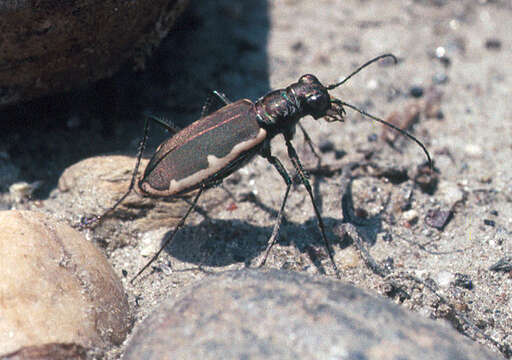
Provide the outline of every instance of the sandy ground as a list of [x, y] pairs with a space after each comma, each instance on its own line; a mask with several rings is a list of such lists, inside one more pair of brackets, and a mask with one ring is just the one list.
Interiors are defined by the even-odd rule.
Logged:
[[[373, 65], [330, 94], [382, 118], [418, 105], [420, 117], [409, 130], [425, 144], [434, 159], [439, 183], [424, 190], [413, 180], [419, 166], [425, 162], [425, 156], [415, 143], [399, 138], [392, 147], [381, 139], [381, 126], [347, 109], [347, 120], [342, 124], [304, 118], [302, 122], [322, 156], [322, 164], [340, 168], [349, 162], [377, 164], [354, 170], [353, 195], [357, 213], [380, 219], [380, 231], [366, 239], [369, 251], [379, 264], [392, 264], [393, 271], [411, 274], [432, 284], [450, 304], [447, 308], [431, 290], [409, 282], [410, 299], [388, 294], [393, 300], [428, 317], [448, 319], [457, 329], [498, 352], [495, 343], [511, 345], [512, 322], [511, 273], [488, 270], [501, 258], [512, 255], [512, 171], [508, 161], [512, 158], [510, 87], [512, 74], [511, 66], [512, 4], [505, 1], [287, 1], [247, 1], [234, 3], [228, 0], [207, 4], [192, 1], [182, 21], [149, 62], [145, 73], [133, 74], [128, 70], [92, 88], [9, 109], [3, 114], [10, 127], [0, 144], [9, 175], [2, 179], [2, 185], [15, 181], [43, 182], [31, 202], [16, 205], [4, 199], [2, 207], [41, 208], [62, 218], [62, 210], [49, 208], [49, 200], [58, 196], [56, 181], [65, 168], [82, 159], [104, 153], [134, 154], [142, 129], [141, 111], [148, 109], [166, 116], [181, 127], [197, 118], [209, 88], [222, 90], [231, 99], [248, 98], [255, 100], [270, 90], [285, 87], [306, 73], [313, 73], [325, 84], [336, 82], [367, 60], [384, 53], [394, 53], [400, 62]], [[169, 251], [155, 266], [160, 270], [145, 276], [132, 287], [122, 272], [134, 273], [149, 258], [141, 255], [143, 234], [133, 234], [128, 246], [113, 249], [103, 244], [117, 272], [125, 281], [137, 321], [143, 318], [174, 289], [206, 276], [208, 271], [235, 269], [250, 265], [263, 251], [284, 191], [284, 184], [274, 168], [260, 157], [225, 182], [225, 189], [214, 188], [212, 198], [226, 199], [210, 213], [210, 223], [197, 215]], [[295, 186], [290, 197], [279, 244], [273, 250], [266, 266], [315, 273], [334, 274], [317, 230], [313, 210], [303, 187]], [[357, 249], [345, 241], [334, 243], [335, 258], [344, 279], [360, 287], [385, 294], [385, 280], [373, 273], [361, 260]], [[312, 173], [311, 179], [330, 238], [342, 219], [340, 170], [326, 175]], [[305, 167], [314, 170], [316, 162], [299, 131], [294, 142]], [[437, 209], [453, 213], [443, 230], [430, 226], [426, 214]], [[273, 152], [291, 170], [281, 138], [273, 142]], [[375, 177], [379, 170], [403, 169], [407, 175]], [[155, 130], [148, 146], [153, 148], [167, 136]], [[74, 223], [83, 214], [77, 213], [66, 221]], [[480, 330], [471, 329], [460, 314]], [[109, 355], [114, 358], [121, 352], [116, 349]], [[256, 195], [260, 205], [250, 200]], [[168, 265], [172, 258], [173, 273]]]

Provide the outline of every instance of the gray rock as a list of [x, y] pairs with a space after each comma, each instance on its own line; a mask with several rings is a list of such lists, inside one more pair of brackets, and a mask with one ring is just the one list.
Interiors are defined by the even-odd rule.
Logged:
[[369, 294], [349, 284], [280, 271], [243, 270], [226, 272], [209, 278], [182, 290], [178, 297], [168, 300], [142, 323], [130, 341], [124, 359], [312, 359], [496, 359], [489, 351], [463, 337], [444, 323], [425, 319], [385, 300]]

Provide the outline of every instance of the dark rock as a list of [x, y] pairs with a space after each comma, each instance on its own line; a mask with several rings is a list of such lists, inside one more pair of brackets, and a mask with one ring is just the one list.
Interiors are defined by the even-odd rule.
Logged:
[[0, 85], [0, 106], [28, 100], [37, 97], [82, 86], [113, 74], [127, 61], [132, 61], [136, 67], [142, 67], [146, 56], [166, 35], [178, 16], [185, 7], [187, 0], [128, 1], [98, 1], [85, 0], [66, 2], [57, 2], [53, 0], [40, 1], [0, 1]]

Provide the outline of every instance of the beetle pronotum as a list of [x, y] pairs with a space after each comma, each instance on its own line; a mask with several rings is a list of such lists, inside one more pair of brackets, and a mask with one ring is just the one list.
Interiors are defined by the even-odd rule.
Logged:
[[[315, 76], [308, 74], [301, 76], [299, 80], [286, 88], [272, 91], [255, 102], [246, 99], [230, 102], [223, 93], [213, 92], [226, 104], [222, 108], [201, 118], [177, 133], [159, 146], [147, 166], [142, 176], [136, 181], [143, 150], [148, 134], [148, 116], [145, 122], [144, 133], [129, 189], [113, 206], [84, 225], [91, 226], [98, 223], [115, 209], [137, 185], [138, 189], [144, 195], [155, 197], [170, 197], [183, 195], [194, 190], [198, 190], [189, 208], [159, 250], [134, 277], [132, 281], [136, 278], [156, 259], [182, 226], [197, 203], [203, 191], [220, 183], [225, 178], [249, 162], [258, 153], [270, 162], [281, 176], [286, 184], [286, 189], [262, 264], [276, 241], [285, 206], [292, 183], [291, 179], [280, 160], [271, 154], [270, 140], [278, 134], [283, 134], [289, 157], [311, 200], [318, 223], [319, 229], [336, 275], [340, 277], [329, 241], [325, 233], [325, 227], [314, 198], [310, 184], [291, 141], [295, 133], [295, 128], [299, 120], [309, 114], [316, 119], [323, 117], [328, 121], [343, 121], [345, 113], [344, 106], [359, 112], [398, 131], [416, 142], [424, 151], [430, 164], [432, 163], [429, 153], [423, 144], [413, 136], [398, 128], [345, 102], [330, 96], [328, 91], [340, 86], [365, 67], [383, 58], [389, 57], [398, 62], [393, 54], [384, 54], [373, 59], [360, 66], [342, 81], [324, 87]], [[160, 119], [152, 118], [161, 124], [169, 128], [167, 124]]]

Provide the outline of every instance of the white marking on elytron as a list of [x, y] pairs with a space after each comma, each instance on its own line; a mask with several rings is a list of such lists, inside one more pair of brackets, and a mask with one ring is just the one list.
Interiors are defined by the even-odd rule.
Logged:
[[267, 133], [265, 129], [261, 128], [255, 138], [251, 139], [240, 143], [234, 146], [232, 150], [224, 157], [218, 158], [213, 155], [207, 155], [208, 166], [207, 168], [196, 172], [193, 174], [185, 178], [178, 181], [174, 179], [170, 181], [169, 189], [164, 191], [169, 196], [176, 194], [184, 190], [197, 184], [218, 172], [228, 164], [233, 161], [242, 153], [249, 150], [262, 142], [266, 137]]

